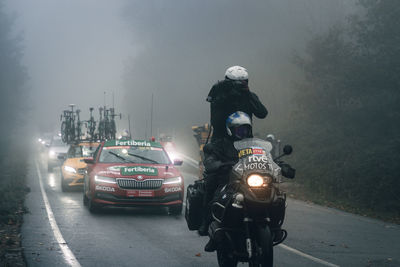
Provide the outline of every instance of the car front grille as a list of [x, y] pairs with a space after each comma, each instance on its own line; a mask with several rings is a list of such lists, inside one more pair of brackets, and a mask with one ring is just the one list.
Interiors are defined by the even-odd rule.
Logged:
[[161, 187], [163, 183], [163, 179], [151, 179], [140, 181], [133, 179], [116, 179], [119, 187], [125, 189], [157, 189]]

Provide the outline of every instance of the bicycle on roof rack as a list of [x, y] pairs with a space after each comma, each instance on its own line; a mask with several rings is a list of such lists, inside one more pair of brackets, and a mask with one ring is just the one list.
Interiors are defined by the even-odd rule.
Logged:
[[69, 106], [72, 110], [64, 110], [62, 116], [61, 114], [60, 120], [62, 120], [61, 127], [61, 138], [64, 143], [69, 143], [75, 140], [75, 121], [74, 104], [70, 104]]
[[91, 141], [96, 139], [95, 129], [96, 131], [96, 122], [93, 116], [93, 112], [94, 108], [92, 107], [89, 108], [90, 114], [90, 119], [86, 121], [85, 120], [87, 131], [87, 135]]

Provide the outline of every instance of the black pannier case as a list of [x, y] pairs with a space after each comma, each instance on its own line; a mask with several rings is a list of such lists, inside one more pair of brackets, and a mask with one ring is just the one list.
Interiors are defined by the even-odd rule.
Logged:
[[205, 192], [204, 187], [204, 180], [198, 180], [193, 184], [189, 185], [187, 188], [186, 202], [185, 213], [185, 217], [189, 230], [198, 230], [202, 222], [203, 218], [203, 201]]

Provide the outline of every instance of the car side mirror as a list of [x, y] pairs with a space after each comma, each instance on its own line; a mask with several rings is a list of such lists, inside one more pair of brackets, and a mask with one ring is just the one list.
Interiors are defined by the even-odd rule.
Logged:
[[293, 149], [291, 145], [285, 145], [283, 149], [283, 153], [286, 155], [290, 155], [292, 153]]
[[87, 158], [89, 159], [84, 159], [84, 162], [88, 164], [94, 164], [95, 162], [93, 158]]
[[61, 160], [65, 160], [66, 159], [66, 155], [58, 155], [57, 158]]
[[183, 160], [179, 159], [174, 159], [174, 162], [173, 162], [175, 166], [181, 166], [183, 164]]

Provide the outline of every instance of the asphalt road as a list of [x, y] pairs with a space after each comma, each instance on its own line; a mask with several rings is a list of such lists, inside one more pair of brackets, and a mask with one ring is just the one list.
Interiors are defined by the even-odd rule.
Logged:
[[[203, 252], [203, 248], [208, 238], [199, 236], [187, 228], [184, 216], [170, 216], [164, 208], [109, 208], [98, 214], [92, 214], [82, 205], [82, 191], [62, 193], [60, 183], [60, 168], [55, 168], [53, 173], [48, 173], [44, 155], [38, 155], [29, 165], [29, 185], [32, 191], [27, 195], [26, 204], [30, 212], [24, 216], [22, 231], [24, 253], [28, 266], [187, 266], [217, 266], [216, 254]], [[285, 243], [274, 248], [275, 266], [400, 266], [400, 225], [388, 224], [380, 221], [354, 215], [336, 210], [289, 199], [284, 228], [288, 230], [289, 235]], [[193, 181], [197, 172], [194, 162], [186, 158], [182, 171], [186, 186]]]

